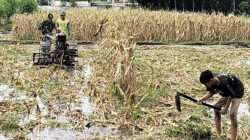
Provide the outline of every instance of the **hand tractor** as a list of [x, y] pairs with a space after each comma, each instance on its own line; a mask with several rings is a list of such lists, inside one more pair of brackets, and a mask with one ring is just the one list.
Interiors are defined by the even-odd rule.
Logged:
[[[68, 43], [66, 40], [66, 35], [62, 33], [57, 33], [55, 37], [51, 36], [47, 34], [40, 40], [40, 46], [38, 52], [34, 53], [33, 54], [33, 64], [35, 65], [39, 65], [39, 67], [48, 67], [48, 65], [54, 63], [60, 66], [60, 67], [69, 68], [76, 68], [78, 64], [78, 54], [77, 43]], [[52, 40], [55, 40], [55, 49], [53, 50], [51, 50], [51, 44]]]

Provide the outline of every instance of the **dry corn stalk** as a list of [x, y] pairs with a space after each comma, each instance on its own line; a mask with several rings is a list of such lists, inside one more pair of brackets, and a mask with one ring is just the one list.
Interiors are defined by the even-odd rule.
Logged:
[[[72, 33], [70, 39], [75, 40], [96, 41], [97, 38], [93, 35], [98, 31], [101, 21], [106, 20], [108, 21], [103, 27], [102, 35], [105, 36], [107, 27], [119, 30], [123, 30], [129, 34], [133, 34], [135, 39], [141, 41], [182, 41], [180, 42], [189, 41], [250, 41], [250, 18], [245, 16], [236, 16], [232, 15], [226, 16], [222, 14], [211, 14], [211, 15], [202, 13], [182, 12], [183, 13], [164, 11], [149, 11], [140, 9], [132, 10], [119, 10], [117, 11], [109, 9], [90, 10], [78, 9], [68, 9], [66, 12], [66, 18], [70, 21]], [[17, 39], [29, 40], [34, 39], [39, 40], [38, 24], [47, 17], [48, 12], [43, 11], [41, 12], [36, 12], [32, 14], [15, 15], [12, 19], [13, 23], [13, 37]], [[48, 11], [54, 14], [54, 22], [59, 18], [59, 11]], [[134, 25], [132, 29], [130, 23]]]

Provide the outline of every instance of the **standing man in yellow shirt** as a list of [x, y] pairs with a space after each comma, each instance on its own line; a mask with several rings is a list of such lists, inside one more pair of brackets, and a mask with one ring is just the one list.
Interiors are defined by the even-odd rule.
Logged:
[[65, 18], [65, 12], [63, 11], [61, 11], [60, 14], [61, 19], [58, 19], [56, 22], [56, 24], [59, 30], [65, 34], [66, 34], [67, 37], [69, 37], [71, 33], [70, 30], [70, 25], [68, 20], [66, 19]]
[[[66, 12], [62, 11], [60, 13], [60, 19], [57, 20], [56, 23], [59, 33], [58, 35], [57, 33], [56, 41], [56, 45], [53, 56], [52, 57], [54, 63], [58, 64], [62, 63], [61, 64], [63, 63], [61, 56], [62, 58], [64, 54], [68, 52], [67, 51], [68, 43], [66, 42], [66, 38], [70, 36], [71, 32], [70, 31], [70, 27], [69, 22], [66, 18], [65, 20], [65, 13]], [[64, 34], [61, 34], [62, 33]]]

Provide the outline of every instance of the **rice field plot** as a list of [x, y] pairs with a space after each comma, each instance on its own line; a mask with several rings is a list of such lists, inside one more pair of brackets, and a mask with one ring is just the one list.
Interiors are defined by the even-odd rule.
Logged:
[[1, 63], [0, 72], [0, 77], [1, 81], [0, 86], [0, 131], [1, 135], [9, 138], [20, 139], [24, 138], [31, 139], [68, 139], [75, 138], [73, 139], [94, 138], [100, 136], [107, 136], [115, 132], [110, 127], [102, 125], [95, 124], [88, 120], [90, 114], [95, 111], [95, 107], [91, 100], [85, 92], [86, 92], [88, 85], [88, 79], [91, 75], [92, 71], [90, 64], [91, 60], [91, 56], [94, 52], [90, 50], [81, 50], [79, 54], [81, 67], [76, 70], [59, 69], [52, 65], [50, 68], [39, 68], [32, 65], [32, 53], [38, 50], [39, 45], [17, 45], [1, 44], [0, 50], [0, 65]]
[[[249, 61], [249, 49], [221, 49], [183, 48], [161, 47], [154, 49], [150, 49], [144, 50], [145, 46], [136, 53], [135, 57], [139, 59], [136, 61], [139, 68], [142, 68], [142, 74], [138, 73], [137, 77], [144, 77], [145, 73], [143, 71], [152, 71], [150, 75], [149, 75], [156, 84], [155, 90], [151, 94], [156, 100], [159, 95], [158, 101], [162, 102], [161, 97], [165, 98], [164, 103], [170, 104], [174, 107], [174, 96], [177, 91], [186, 93], [195, 98], [200, 98], [205, 92], [205, 87], [199, 83], [199, 76], [201, 71], [208, 69], [218, 73], [223, 72], [235, 74], [242, 80], [245, 86], [245, 95], [243, 99], [243, 102], [249, 103], [249, 76], [250, 78], [249, 71], [250, 65], [244, 62]], [[210, 137], [205, 133], [211, 131], [213, 135], [215, 134], [213, 118], [207, 112], [208, 108], [198, 106], [182, 99], [184, 110], [182, 113], [171, 116], [170, 112], [171, 125], [167, 125], [166, 131], [165, 131], [167, 135], [180, 136], [197, 139], [201, 139], [203, 137]], [[239, 134], [243, 139], [249, 137], [249, 133], [243, 130], [245, 126], [244, 121], [249, 120], [249, 116], [247, 116], [248, 119], [239, 121]], [[224, 124], [223, 127], [225, 132], [230, 136], [230, 120], [227, 114], [223, 119]], [[156, 107], [152, 107], [151, 114], [161, 114], [157, 112]], [[162, 114], [173, 109], [169, 109], [163, 109]], [[200, 126], [195, 125], [195, 121], [200, 122]], [[210, 99], [216, 102], [218, 97]], [[139, 64], [144, 64], [143, 68]], [[192, 120], [190, 125], [189, 123], [190, 119]], [[179, 120], [175, 118], [183, 118]], [[147, 107], [147, 102], [144, 103]], [[194, 131], [198, 132], [196, 135]], [[167, 127], [173, 125], [173, 126], [168, 128]], [[242, 64], [242, 60], [245, 60]], [[158, 106], [161, 104], [155, 104]]]
[[[143, 139], [147, 138], [156, 139], [174, 138], [179, 139], [184, 139], [188, 138], [199, 139], [204, 138], [211, 139], [215, 133], [213, 117], [209, 112], [208, 108], [202, 107], [187, 101], [182, 102], [183, 113], [177, 112], [174, 101], [174, 96], [177, 91], [184, 92], [196, 98], [201, 97], [205, 91], [203, 86], [199, 82], [198, 78], [201, 71], [206, 69], [210, 69], [215, 72], [227, 72], [237, 75], [243, 82], [245, 86], [245, 95], [243, 99], [244, 104], [250, 102], [249, 90], [250, 80], [249, 49], [229, 48], [213, 48], [209, 49], [197, 48], [141, 46], [136, 46], [133, 50], [134, 55], [131, 59], [133, 70], [133, 83], [136, 88], [132, 91], [136, 94], [133, 96], [136, 102], [131, 105], [118, 96], [109, 93], [112, 83], [107, 83], [107, 73], [102, 73], [102, 69], [108, 66], [102, 63], [108, 56], [99, 57], [101, 50], [85, 49], [79, 49], [79, 60], [82, 67], [78, 70], [74, 70], [56, 69], [54, 65], [44, 70], [32, 65], [32, 53], [38, 49], [39, 45], [18, 45], [0, 44], [0, 86], [0, 133], [1, 137], [19, 139], [23, 138], [32, 139], [54, 139], [58, 138], [81, 139], [87, 138], [128, 139]], [[249, 116], [245, 116], [238, 119], [239, 125], [239, 129], [238, 133], [241, 139], [245, 139], [249, 138]], [[223, 129], [226, 133], [225, 137], [230, 137], [230, 122], [228, 114], [222, 118]], [[215, 97], [211, 102], [216, 100], [218, 96]], [[102, 60], [96, 60], [102, 58]]]
[[[99, 98], [97, 105], [101, 108], [100, 112], [95, 112], [98, 117], [112, 124], [118, 124], [118, 130], [120, 130], [122, 135], [135, 137], [139, 135], [140, 138], [165, 139], [165, 138], [190, 139], [213, 139], [215, 132], [213, 119], [210, 110], [187, 101], [183, 101], [184, 112], [180, 113], [176, 112], [174, 97], [177, 91], [182, 92], [194, 97], [199, 98], [205, 93], [205, 88], [199, 82], [199, 76], [202, 71], [208, 69], [218, 73], [223, 72], [235, 74], [242, 80], [245, 86], [245, 95], [243, 99], [243, 106], [249, 102], [249, 49], [240, 49], [228, 47], [224, 48], [214, 48], [206, 47], [202, 48], [190, 47], [178, 47], [178, 45], [174, 47], [164, 46], [157, 47], [155, 46], [144, 46], [124, 47], [121, 45], [116, 45], [111, 43], [100, 49], [100, 60], [96, 60], [93, 64], [94, 69], [96, 70], [93, 77], [90, 81], [94, 90], [90, 93], [91, 96]], [[245, 116], [239, 118], [239, 136], [243, 139], [249, 137], [249, 126], [245, 122], [249, 120], [249, 107], [244, 107], [240, 112], [247, 112]], [[230, 137], [230, 122], [229, 115], [225, 115], [223, 119], [223, 129], [226, 133], [225, 137]], [[219, 98], [216, 96], [208, 102], [214, 102]], [[133, 91], [127, 92], [126, 86]], [[129, 72], [131, 76], [127, 76]]]

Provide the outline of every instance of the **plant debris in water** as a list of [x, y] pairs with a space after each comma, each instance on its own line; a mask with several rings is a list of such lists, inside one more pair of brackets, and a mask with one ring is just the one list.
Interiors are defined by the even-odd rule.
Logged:
[[[50, 134], [66, 133], [70, 135], [74, 133], [84, 134], [89, 129], [97, 127], [102, 128], [96, 135], [91, 135], [91, 138], [104, 137], [111, 139], [128, 138], [183, 138], [184, 134], [191, 138], [208, 138], [215, 134], [213, 118], [207, 112], [207, 108], [201, 107], [193, 103], [187, 101], [183, 101], [183, 113], [176, 112], [174, 97], [177, 91], [184, 92], [196, 98], [200, 97], [205, 93], [205, 88], [201, 86], [198, 79], [200, 72], [205, 69], [210, 69], [216, 72], [225, 72], [236, 74], [243, 82], [245, 86], [245, 94], [243, 101], [250, 102], [249, 93], [249, 72], [250, 66], [243, 63], [238, 65], [234, 64], [239, 60], [248, 60], [249, 55], [248, 50], [243, 48], [237, 49], [233, 48], [223, 49], [210, 48], [208, 49], [172, 47], [134, 46], [134, 39], [122, 40], [127, 34], [121, 34], [114, 39], [111, 39], [115, 32], [111, 32], [110, 37], [107, 35], [107, 42], [101, 41], [97, 44], [101, 47], [97, 50], [86, 49], [79, 52], [80, 64], [84, 66], [78, 70], [73, 71], [62, 69], [56, 69], [53, 65], [45, 69], [41, 69], [35, 66], [30, 66], [31, 61], [32, 52], [37, 50], [38, 45], [16, 45], [0, 44], [0, 77], [2, 85], [6, 85], [25, 95], [25, 98], [13, 100], [6, 98], [0, 101], [0, 124], [1, 134], [9, 138], [31, 138], [33, 133], [41, 136], [50, 129], [58, 131]], [[245, 139], [249, 137], [249, 124], [246, 119], [239, 119], [238, 122], [239, 129], [238, 133], [241, 139]], [[228, 114], [222, 117], [223, 126], [226, 133], [230, 134], [230, 120]], [[83, 112], [81, 104], [90, 105], [87, 100], [89, 100], [95, 110]], [[92, 73], [89, 72], [85, 69], [91, 69]], [[215, 101], [219, 96], [214, 96]], [[99, 135], [104, 132], [106, 135]], [[20, 74], [16, 74], [17, 69]], [[88, 63], [92, 68], [88, 67]]]

